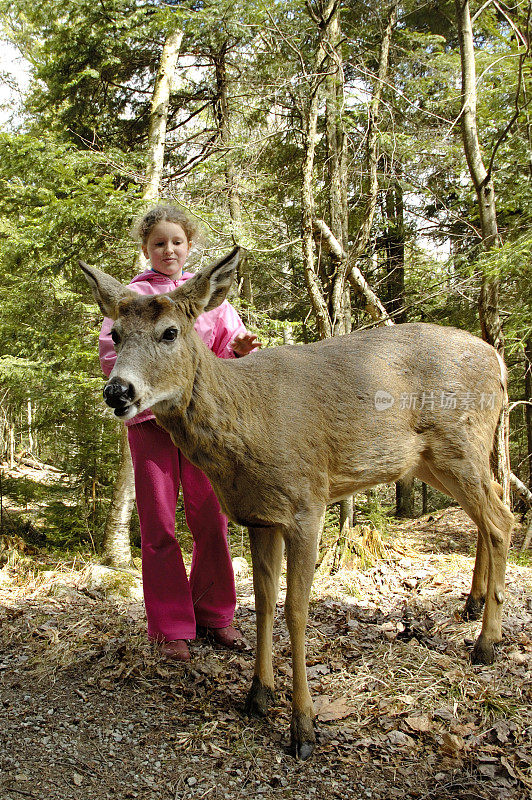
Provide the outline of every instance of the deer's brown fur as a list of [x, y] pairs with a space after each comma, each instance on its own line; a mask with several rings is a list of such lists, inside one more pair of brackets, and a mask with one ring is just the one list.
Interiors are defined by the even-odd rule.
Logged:
[[[406, 324], [360, 332], [313, 344], [273, 348], [231, 361], [218, 359], [205, 347], [192, 328], [196, 316], [223, 301], [239, 258], [237, 249], [226, 258], [205, 269], [168, 295], [144, 298], [135, 294], [104, 273], [81, 264], [103, 313], [113, 318], [120, 341], [117, 360], [107, 386], [125, 394], [116, 412], [127, 419], [149, 406], [184, 455], [208, 475], [224, 511], [232, 520], [249, 527], [256, 601], [257, 637], [255, 676], [247, 700], [248, 711], [264, 714], [273, 701], [272, 626], [284, 543], [287, 560], [286, 617], [291, 639], [293, 667], [292, 745], [297, 756], [307, 758], [314, 748], [313, 709], [306, 678], [304, 637], [320, 519], [326, 504], [376, 484], [396, 481], [409, 472], [456, 499], [479, 528], [474, 578], [465, 613], [478, 617], [484, 604], [483, 626], [472, 655], [475, 662], [491, 663], [496, 642], [500, 641], [506, 558], [513, 518], [490, 477], [489, 456], [505, 390], [503, 367], [493, 347], [464, 331], [427, 324]], [[376, 409], [376, 395], [384, 391], [394, 400], [390, 408]], [[161, 336], [170, 326], [179, 332], [174, 341], [166, 342]], [[442, 398], [456, 396], [456, 408], [442, 406]]]

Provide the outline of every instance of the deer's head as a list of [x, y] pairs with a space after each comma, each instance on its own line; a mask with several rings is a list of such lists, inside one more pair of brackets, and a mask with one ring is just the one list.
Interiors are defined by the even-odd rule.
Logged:
[[229, 255], [198, 272], [181, 286], [166, 295], [140, 296], [105, 273], [80, 261], [80, 266], [104, 315], [114, 320], [111, 333], [117, 353], [117, 360], [104, 389], [104, 398], [117, 417], [126, 420], [159, 403], [169, 400], [176, 402], [191, 392], [195, 369], [194, 353], [197, 341], [191, 333], [196, 319], [200, 314], [216, 307], [225, 299], [241, 255], [240, 248], [235, 248]]

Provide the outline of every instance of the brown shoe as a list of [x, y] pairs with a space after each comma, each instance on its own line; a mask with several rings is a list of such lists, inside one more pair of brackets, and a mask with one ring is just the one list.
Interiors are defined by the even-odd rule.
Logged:
[[213, 640], [217, 643], [229, 649], [242, 651], [248, 649], [248, 645], [241, 632], [231, 625], [220, 628], [204, 628], [202, 629], [205, 635]]
[[184, 662], [190, 662], [191, 658], [190, 652], [187, 644], [185, 640], [165, 641], [161, 646], [161, 653], [167, 658], [173, 660]]

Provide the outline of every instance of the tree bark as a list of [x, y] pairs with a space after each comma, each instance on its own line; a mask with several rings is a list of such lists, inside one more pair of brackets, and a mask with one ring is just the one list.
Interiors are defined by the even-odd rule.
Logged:
[[[367, 199], [362, 223], [358, 231], [353, 245], [347, 254], [335, 231], [331, 231], [322, 220], [315, 220], [313, 224], [315, 229], [319, 231], [330, 251], [334, 253], [335, 262], [335, 274], [329, 304], [331, 310], [333, 325], [339, 327], [340, 311], [344, 302], [346, 279], [365, 302], [365, 307], [371, 318], [384, 324], [392, 324], [383, 305], [377, 296], [370, 288], [356, 264], [363, 254], [368, 244], [376, 208], [379, 188], [378, 177], [378, 126], [383, 86], [388, 72], [390, 46], [393, 32], [397, 19], [397, 2], [391, 7], [380, 48], [378, 68], [369, 109], [367, 138], [366, 143], [367, 155], [368, 183], [366, 193]], [[344, 157], [340, 149], [338, 160], [340, 164], [338, 168], [340, 174], [345, 173]], [[348, 206], [342, 196], [341, 204]], [[337, 142], [342, 139], [337, 134]]]
[[154, 88], [151, 104], [148, 138], [148, 147], [146, 169], [146, 183], [142, 198], [147, 201], [153, 201], [158, 198], [164, 165], [165, 144], [170, 95], [176, 66], [183, 35], [181, 29], [169, 34], [164, 43]]
[[[351, 261], [346, 252], [348, 237], [347, 174], [346, 137], [343, 122], [343, 67], [340, 46], [341, 37], [337, 2], [329, 2], [320, 6], [318, 15], [307, 2], [307, 7], [320, 32], [319, 43], [317, 47], [313, 80], [305, 119], [301, 201], [302, 211], [302, 241], [305, 278], [320, 337], [325, 338], [351, 331], [351, 308], [349, 288], [346, 278]], [[397, 9], [396, 3], [390, 14], [381, 46], [378, 75], [371, 104], [368, 134], [368, 161], [369, 189], [364, 222], [355, 242], [354, 259], [361, 255], [368, 243], [378, 196], [376, 123], [378, 116], [383, 82], [387, 72], [391, 34], [396, 21]], [[326, 125], [329, 189], [328, 197], [330, 228], [323, 220], [314, 218], [313, 172], [317, 130], [320, 87], [324, 81], [326, 86]], [[352, 267], [349, 280], [364, 297], [373, 317], [382, 320], [386, 317], [385, 308], [369, 287], [358, 269]], [[315, 233], [329, 258], [329, 268], [325, 270], [327, 287], [322, 287], [315, 267], [314, 248]], [[340, 530], [344, 529], [346, 523], [353, 525], [354, 506], [353, 497], [340, 503]]]
[[10, 419], [8, 425], [9, 456], [9, 463], [10, 469], [14, 469], [15, 459], [15, 423], [12, 415], [10, 415]]
[[[339, 31], [336, 4], [329, 1], [320, 16], [312, 15], [320, 30], [320, 39], [315, 62], [315, 76], [312, 82], [304, 125], [304, 154], [302, 176], [302, 242], [305, 279], [321, 339], [329, 337], [342, 327], [345, 316], [345, 284], [347, 276], [354, 289], [363, 295], [372, 318], [380, 320], [387, 316], [379, 300], [371, 291], [356, 264], [368, 244], [378, 197], [378, 125], [382, 92], [388, 69], [391, 38], [397, 19], [397, 2], [391, 8], [381, 43], [378, 69], [369, 111], [367, 142], [368, 176], [367, 201], [363, 220], [348, 258], [342, 243], [343, 235], [335, 218], [331, 215], [334, 232], [321, 220], [314, 220], [313, 174], [318, 115], [318, 93], [327, 71], [335, 75], [337, 84], [342, 61], [338, 50]], [[334, 274], [329, 295], [326, 299], [315, 269], [313, 230], [326, 237], [329, 250], [335, 260]], [[337, 199], [337, 207], [344, 207], [345, 201], [339, 186], [346, 159], [342, 155], [342, 130], [329, 124], [328, 145], [336, 149], [333, 194]], [[339, 98], [339, 85], [335, 89], [336, 106]], [[334, 105], [330, 89], [329, 94], [329, 106]], [[333, 64], [330, 53], [336, 53]], [[345, 228], [345, 218], [342, 223]]]
[[[230, 113], [228, 97], [228, 83], [226, 57], [228, 43], [224, 42], [221, 48], [212, 54], [215, 70], [217, 92], [215, 106], [215, 115], [217, 123], [219, 140], [222, 144], [228, 204], [231, 223], [233, 241], [235, 245], [239, 243], [241, 235], [242, 220], [240, 195], [238, 187], [237, 172], [231, 150], [231, 136]], [[243, 258], [238, 269], [237, 283], [239, 296], [249, 303], [253, 303], [253, 295], [251, 279], [247, 260]]]
[[[406, 322], [405, 302], [405, 278], [404, 259], [405, 248], [404, 225], [404, 208], [402, 187], [398, 178], [396, 165], [390, 165], [389, 171], [390, 177], [385, 204], [387, 223], [384, 243], [386, 255], [387, 309], [395, 322], [400, 324]], [[414, 479], [410, 476], [406, 476], [396, 483], [396, 516], [404, 518], [413, 518], [415, 514], [414, 487]]]
[[400, 182], [401, 170], [394, 164], [389, 166], [389, 184], [386, 195], [385, 207], [386, 219], [386, 230], [384, 236], [384, 247], [386, 255], [386, 276], [387, 294], [386, 307], [390, 315], [396, 323], [403, 323], [407, 321], [405, 306], [405, 243], [403, 190]]
[[120, 463], [113, 490], [112, 500], [106, 520], [103, 542], [103, 562], [116, 567], [129, 565], [132, 560], [130, 541], [130, 522], [135, 496], [132, 462], [127, 439], [127, 428], [121, 424], [120, 439]]
[[322, 339], [329, 338], [332, 334], [332, 326], [327, 307], [316, 271], [315, 264], [313, 229], [314, 202], [313, 187], [313, 179], [314, 161], [317, 132], [318, 108], [318, 88], [316, 87], [310, 99], [305, 122], [303, 152], [301, 201], [302, 217], [302, 243], [304, 275], [306, 284], [317, 325], [319, 334]]
[[414, 478], [410, 476], [406, 476], [396, 483], [396, 516], [402, 518], [407, 518], [411, 519], [415, 516], [414, 503]]
[[328, 338], [334, 333], [328, 307], [320, 280], [316, 270], [313, 231], [314, 207], [314, 195], [313, 188], [315, 151], [316, 147], [320, 89], [326, 77], [326, 70], [328, 66], [328, 56], [325, 50], [324, 43], [329, 34], [329, 30], [336, 6], [336, 0], [328, 0], [327, 4], [320, 4], [319, 17], [308, 2], [307, 9], [316, 23], [319, 33], [313, 72], [308, 78], [307, 104], [303, 103], [302, 117], [303, 125], [303, 151], [301, 197], [301, 228], [304, 276], [320, 338]]
[[368, 122], [367, 145], [368, 183], [366, 208], [362, 223], [357, 233], [350, 256], [351, 269], [348, 275], [351, 284], [356, 288], [360, 282], [360, 272], [356, 267], [356, 263], [362, 256], [367, 246], [369, 240], [377, 203], [379, 186], [378, 181], [378, 161], [379, 157], [378, 142], [378, 128], [383, 87], [387, 76], [389, 64], [389, 54], [392, 36], [397, 20], [397, 13], [398, 3], [394, 3], [390, 11], [380, 48], [378, 69], [369, 110]]
[[[170, 94], [181, 43], [184, 33], [179, 30], [170, 34], [164, 43], [152, 98], [148, 136], [148, 148], [146, 164], [146, 182], [142, 199], [147, 203], [156, 201], [159, 197], [160, 185], [164, 167], [165, 144]], [[127, 429], [122, 424], [120, 438], [120, 463], [104, 528], [103, 545], [103, 561], [113, 566], [121, 566], [131, 563], [130, 530], [130, 523], [135, 497], [133, 467], [127, 439]], [[143, 257], [139, 247], [139, 253], [134, 267], [135, 271], [142, 267]]]
[[[343, 113], [344, 101], [344, 78], [342, 54], [340, 46], [341, 34], [337, 6], [331, 16], [327, 32], [327, 46], [330, 69], [326, 79], [326, 100], [325, 115], [327, 146], [327, 169], [329, 186], [328, 197], [329, 215], [331, 230], [343, 252], [347, 249], [349, 220], [347, 198], [347, 139], [344, 127]], [[328, 301], [333, 336], [348, 333], [351, 329], [351, 317], [345, 312], [350, 307], [349, 286], [345, 286], [345, 279], [339, 282], [334, 278], [342, 267], [342, 257], [333, 249], [329, 249], [329, 274], [332, 280]]]
[[[349, 221], [347, 199], [347, 156], [346, 147], [347, 139], [344, 127], [343, 115], [344, 99], [344, 77], [342, 57], [340, 46], [341, 35], [337, 5], [333, 10], [328, 28], [328, 45], [330, 69], [326, 79], [326, 106], [325, 115], [327, 146], [327, 163], [329, 184], [328, 201], [332, 233], [344, 252], [347, 246]], [[332, 336], [346, 334], [351, 331], [351, 305], [349, 285], [339, 286], [338, 294], [334, 292], [335, 283], [329, 297], [329, 315], [332, 322]], [[347, 526], [351, 528], [354, 522], [354, 496], [340, 500], [340, 532]], [[329, 273], [333, 279], [343, 259], [335, 257], [335, 249], [329, 249]]]
[[31, 399], [27, 399], [27, 410], [28, 432], [28, 447], [30, 454], [36, 455], [35, 448], [33, 429], [33, 419], [34, 415], [33, 410], [32, 403]]
[[525, 400], [529, 402], [525, 406], [525, 420], [527, 436], [528, 483], [529, 488], [532, 492], [532, 402], [532, 339], [528, 339], [525, 345]]
[[[491, 173], [485, 168], [479, 141], [476, 114], [477, 103], [475, 57], [469, 4], [468, 0], [455, 0], [457, 24], [461, 58], [462, 86], [461, 128], [465, 155], [471, 177], [477, 196], [481, 230], [482, 245], [486, 251], [500, 246], [501, 240], [498, 230], [494, 187]], [[483, 338], [495, 347], [500, 354], [504, 356], [504, 344], [499, 309], [499, 281], [483, 275], [479, 299], [479, 316]], [[510, 472], [508, 442], [509, 432], [507, 401], [499, 422], [493, 454], [493, 467], [496, 478], [503, 488], [503, 497], [506, 503], [510, 503]]]

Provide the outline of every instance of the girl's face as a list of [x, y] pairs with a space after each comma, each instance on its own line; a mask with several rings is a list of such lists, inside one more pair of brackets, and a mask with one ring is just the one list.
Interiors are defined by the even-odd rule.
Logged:
[[161, 221], [154, 226], [150, 232], [147, 241], [143, 244], [142, 249], [145, 257], [150, 261], [152, 268], [158, 272], [174, 279], [181, 276], [184, 265], [190, 249], [190, 244], [184, 230], [180, 224], [168, 221]]

